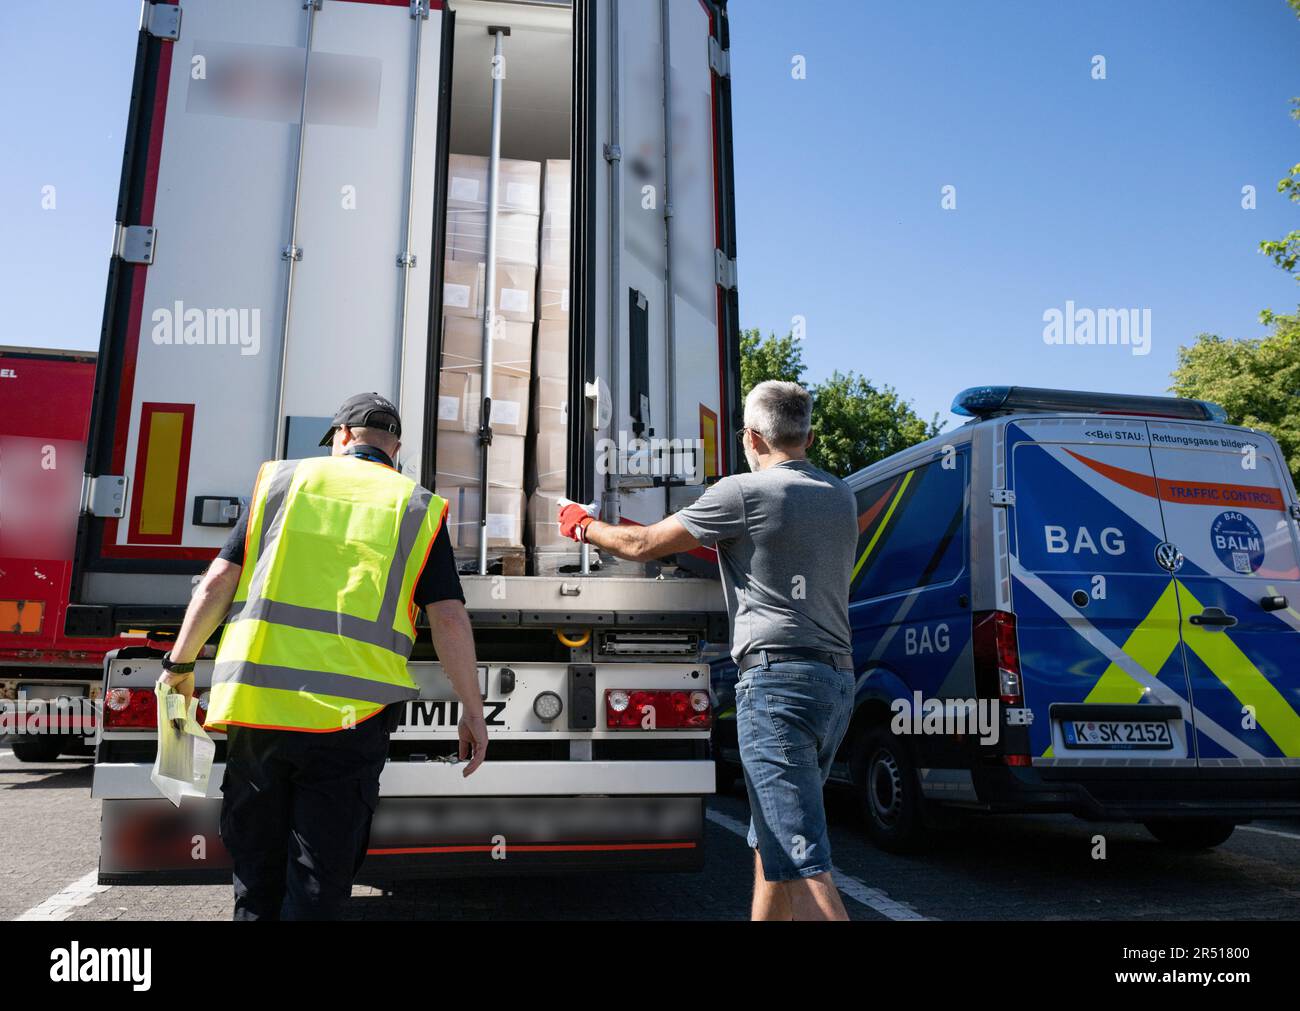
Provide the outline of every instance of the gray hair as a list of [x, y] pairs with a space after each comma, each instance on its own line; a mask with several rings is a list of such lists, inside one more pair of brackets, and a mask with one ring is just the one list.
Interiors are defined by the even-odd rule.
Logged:
[[813, 401], [811, 395], [799, 384], [786, 381], [770, 380], [759, 383], [751, 390], [746, 399], [744, 413], [745, 427], [755, 430], [773, 449], [801, 449], [807, 442], [810, 431]]

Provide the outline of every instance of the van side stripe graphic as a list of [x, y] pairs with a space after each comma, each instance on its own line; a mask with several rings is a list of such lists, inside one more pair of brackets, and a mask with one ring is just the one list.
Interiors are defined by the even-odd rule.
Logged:
[[890, 520], [900, 500], [907, 490], [915, 471], [909, 471], [903, 479], [898, 491], [891, 501], [888, 509], [854, 568], [851, 579], [856, 579], [865, 562], [871, 554], [883, 532], [888, 526]]
[[[1183, 641], [1240, 702], [1253, 708], [1257, 724], [1287, 757], [1300, 757], [1300, 716], [1277, 690], [1224, 631], [1213, 632], [1188, 623], [1183, 626]], [[1186, 595], [1188, 613], [1202, 612], [1204, 608], [1183, 582], [1178, 581], [1179, 592]]]
[[1184, 719], [1190, 721], [1190, 714], [1194, 714], [1194, 729], [1214, 741], [1235, 757], [1259, 759], [1263, 756], [1201, 711], [1193, 709], [1188, 701], [1149, 673], [1081, 615], [1066, 601], [1038, 576], [1024, 568], [1016, 557], [1011, 556], [1012, 576], [1034, 594], [1082, 638], [1124, 671], [1128, 676], [1149, 689], [1156, 703], [1176, 705], [1184, 712]]
[[1273, 487], [1163, 479], [1132, 471], [1091, 459], [1067, 448], [1067, 453], [1094, 471], [1128, 489], [1164, 501], [1186, 505], [1202, 505], [1220, 508], [1247, 508], [1286, 511], [1281, 491]]

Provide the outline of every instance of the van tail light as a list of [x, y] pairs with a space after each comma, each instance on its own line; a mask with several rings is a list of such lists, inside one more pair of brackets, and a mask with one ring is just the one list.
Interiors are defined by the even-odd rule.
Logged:
[[1004, 704], [1018, 705], [1023, 703], [1023, 688], [1014, 614], [1005, 610], [976, 611], [973, 616], [973, 651], [976, 670], [976, 682], [980, 695], [986, 697], [997, 696]]
[[[105, 692], [103, 707], [103, 725], [105, 730], [157, 730], [157, 697], [152, 687], [146, 688], [114, 687]], [[201, 695], [196, 720], [201, 724], [205, 723], [207, 694]]]
[[708, 692], [697, 690], [608, 689], [605, 696], [606, 726], [610, 729], [634, 729], [657, 730], [684, 729], [708, 729], [712, 723], [711, 703]]

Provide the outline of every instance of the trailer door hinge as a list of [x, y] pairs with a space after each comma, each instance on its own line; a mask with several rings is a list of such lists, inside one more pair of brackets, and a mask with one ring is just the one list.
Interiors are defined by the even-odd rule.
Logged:
[[612, 163], [621, 161], [622, 157], [622, 148], [618, 145], [605, 144], [603, 148], [604, 157], [606, 161]]
[[154, 257], [156, 238], [156, 231], [155, 227], [142, 225], [126, 226], [118, 223], [116, 227], [114, 249], [115, 254], [122, 260], [128, 263], [150, 265], [154, 264]]
[[1029, 726], [1033, 724], [1034, 717], [1032, 709], [1022, 707], [1006, 708], [1007, 720], [1007, 726]]
[[1014, 507], [1016, 503], [1015, 491], [1011, 489], [1005, 489], [997, 488], [990, 491], [990, 500], [993, 506], [1008, 507]]
[[1292, 503], [1289, 507], [1289, 513], [1292, 518], [1300, 522], [1300, 504]]
[[182, 12], [179, 3], [170, 4], [145, 1], [142, 7], [141, 18], [141, 28], [153, 37], [175, 41], [179, 38]]
[[735, 290], [737, 286], [737, 264], [735, 258], [729, 258], [721, 249], [715, 249], [715, 276], [717, 285], [727, 290]]
[[722, 78], [730, 78], [730, 61], [729, 50], [723, 48], [716, 38], [710, 37], [709, 46], [709, 63], [710, 69]]
[[428, 0], [410, 0], [410, 19], [416, 19], [418, 18], [429, 19], [429, 5]]
[[107, 475], [92, 476], [83, 474], [81, 501], [81, 512], [96, 517], [123, 517], [127, 483], [125, 476]]

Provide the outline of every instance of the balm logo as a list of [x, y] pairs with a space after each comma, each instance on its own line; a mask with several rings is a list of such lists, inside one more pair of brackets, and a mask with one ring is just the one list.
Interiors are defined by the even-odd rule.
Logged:
[[131, 983], [133, 990], [139, 992], [148, 991], [151, 986], [151, 948], [83, 948], [74, 940], [69, 948], [56, 948], [51, 953], [50, 979], [54, 982], [98, 982]]
[[1152, 332], [1151, 309], [1076, 308], [1073, 300], [1066, 300], [1065, 309], [1050, 308], [1043, 313], [1042, 320], [1047, 324], [1043, 331], [1043, 341], [1049, 345], [1130, 345], [1133, 356], [1144, 356], [1150, 353]]
[[194, 307], [186, 308], [181, 300], [176, 300], [172, 307], [159, 307], [150, 316], [154, 325], [151, 335], [154, 345], [203, 346], [222, 345], [239, 346], [241, 355], [251, 356], [259, 353], [261, 340], [260, 309], [219, 308], [204, 310]]

